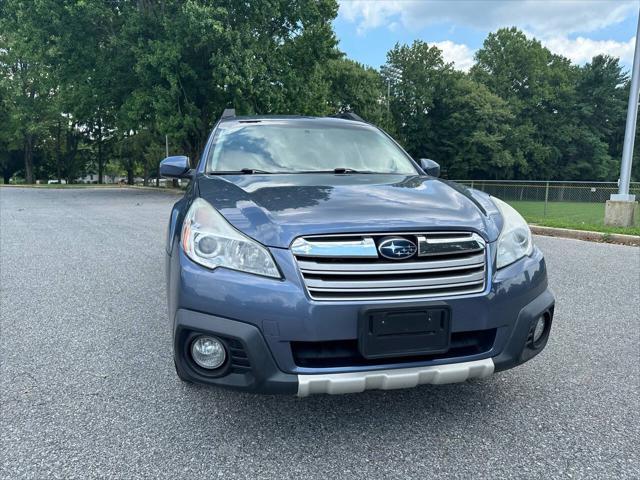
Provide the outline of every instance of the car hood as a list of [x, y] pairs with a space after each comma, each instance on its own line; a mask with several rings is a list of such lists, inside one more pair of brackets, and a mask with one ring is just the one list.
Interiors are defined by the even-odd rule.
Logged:
[[198, 176], [197, 183], [200, 196], [216, 208], [237, 229], [267, 246], [287, 248], [297, 236], [317, 234], [395, 232], [408, 231], [457, 230], [476, 231], [488, 241], [495, 241], [499, 232], [492, 218], [470, 192], [459, 186], [429, 176], [376, 174], [285, 174], [255, 175]]

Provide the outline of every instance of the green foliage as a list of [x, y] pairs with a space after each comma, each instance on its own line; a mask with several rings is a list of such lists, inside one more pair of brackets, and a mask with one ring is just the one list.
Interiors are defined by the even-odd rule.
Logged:
[[383, 80], [376, 70], [345, 58], [338, 58], [328, 62], [325, 71], [325, 75], [329, 85], [328, 104], [323, 113], [357, 112], [363, 119], [387, 129], [392, 126], [390, 116], [387, 112], [386, 93], [386, 87]]
[[389, 52], [386, 71], [392, 87], [391, 108], [395, 125], [405, 147], [415, 158], [430, 157], [440, 162], [444, 171], [450, 178], [498, 178], [512, 170], [522, 158], [518, 150], [512, 151], [513, 141], [513, 116], [506, 101], [491, 92], [489, 88], [454, 70], [450, 64], [445, 63], [439, 50], [421, 41], [416, 41], [411, 47], [397, 45]]
[[499, 178], [515, 168], [521, 159], [513, 150], [512, 135], [512, 125], [514, 117], [505, 101], [493, 94], [486, 88], [461, 75], [456, 75], [450, 84], [448, 94], [442, 100], [440, 111], [441, 117], [434, 128], [439, 135], [440, 150], [443, 161], [443, 168], [447, 168], [449, 177], [454, 178]]
[[436, 106], [447, 92], [449, 80], [453, 78], [454, 71], [451, 65], [444, 62], [441, 51], [421, 41], [415, 41], [412, 46], [397, 45], [389, 52], [384, 77], [391, 86], [391, 112], [400, 137], [407, 150], [415, 156], [419, 157], [437, 150], [438, 139], [436, 124], [438, 117]]
[[[324, 115], [351, 110], [395, 135], [415, 158], [429, 157], [439, 161], [449, 178], [616, 179], [621, 155], [629, 82], [617, 59], [601, 55], [579, 68], [514, 28], [491, 32], [476, 55], [477, 62], [468, 74], [454, 70], [437, 48], [420, 41], [392, 48], [380, 72], [346, 58], [338, 49], [332, 22], [337, 14], [336, 0], [263, 0], [247, 2], [232, 0], [121, 0], [113, 3], [96, 0], [5, 0], [0, 3], [0, 166], [5, 182], [16, 173], [31, 182], [37, 177], [74, 179], [87, 173], [97, 173], [100, 183], [106, 175], [155, 177], [167, 135], [171, 154], [185, 153], [197, 161], [211, 128], [223, 109], [234, 106], [240, 115], [268, 113]], [[640, 175], [637, 161], [633, 176]]]
[[28, 183], [32, 183], [34, 178], [34, 164], [33, 159], [35, 144], [46, 135], [48, 122], [53, 114], [53, 91], [57, 86], [53, 72], [52, 59], [55, 55], [55, 46], [50, 43], [51, 26], [47, 21], [52, 12], [48, 11], [47, 2], [37, 0], [27, 3], [16, 0], [6, 0], [0, 8], [0, 79], [7, 119], [3, 126], [3, 137], [8, 138], [13, 147], [24, 151], [25, 176]]
[[625, 78], [617, 59], [603, 56], [594, 57], [593, 61], [583, 67], [574, 67], [567, 59], [553, 54], [537, 41], [528, 38], [521, 32], [513, 28], [500, 30], [489, 35], [476, 55], [477, 64], [471, 69], [470, 77], [486, 86], [495, 94], [506, 100], [513, 115], [512, 127], [517, 139], [510, 149], [522, 159], [513, 170], [513, 178], [594, 180], [617, 179], [620, 154], [617, 150], [617, 139], [624, 128], [625, 108], [623, 85]]

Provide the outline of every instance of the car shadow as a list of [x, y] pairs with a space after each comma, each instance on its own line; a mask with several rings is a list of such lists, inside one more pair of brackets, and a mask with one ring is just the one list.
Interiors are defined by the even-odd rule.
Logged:
[[437, 436], [467, 430], [476, 425], [484, 430], [493, 422], [498, 422], [505, 409], [523, 408], [522, 403], [531, 399], [522, 387], [523, 380], [506, 372], [486, 379], [472, 380], [460, 384], [440, 385], [426, 385], [411, 389], [387, 391], [369, 391], [358, 394], [340, 395], [318, 395], [302, 398], [291, 396], [267, 396], [222, 390], [204, 386], [189, 386], [190, 393], [196, 396], [204, 414], [200, 419], [207, 418], [216, 423], [216, 427], [245, 432], [250, 431], [255, 438], [268, 437], [275, 431], [283, 432], [303, 443], [309, 441], [309, 436], [325, 437], [336, 434], [365, 434], [378, 435], [384, 432], [400, 435], [412, 430], [439, 432]]

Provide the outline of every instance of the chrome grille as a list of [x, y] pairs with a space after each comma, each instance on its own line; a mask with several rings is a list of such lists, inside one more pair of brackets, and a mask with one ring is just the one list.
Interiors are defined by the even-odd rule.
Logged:
[[[486, 274], [486, 254], [485, 243], [478, 234], [464, 232], [421, 232], [414, 233], [314, 236], [299, 238], [294, 241], [291, 247], [310, 297], [317, 300], [370, 300], [426, 298], [477, 293], [484, 291]], [[419, 250], [408, 259], [400, 260], [384, 259], [378, 252], [379, 243], [390, 237], [398, 237], [415, 243]]]

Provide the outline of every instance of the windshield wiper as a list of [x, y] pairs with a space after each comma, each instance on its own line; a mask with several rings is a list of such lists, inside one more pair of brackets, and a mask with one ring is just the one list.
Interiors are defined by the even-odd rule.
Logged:
[[243, 174], [272, 174], [272, 172], [262, 170], [258, 169], [247, 168], [243, 168], [236, 171], [210, 171], [206, 173], [209, 175], [222, 175]]
[[351, 168], [339, 167], [332, 170], [315, 170], [297, 171], [293, 171], [289, 173], [302, 174], [320, 174], [324, 173], [345, 174], [371, 174], [380, 173], [375, 171], [363, 170], [356, 170]]

